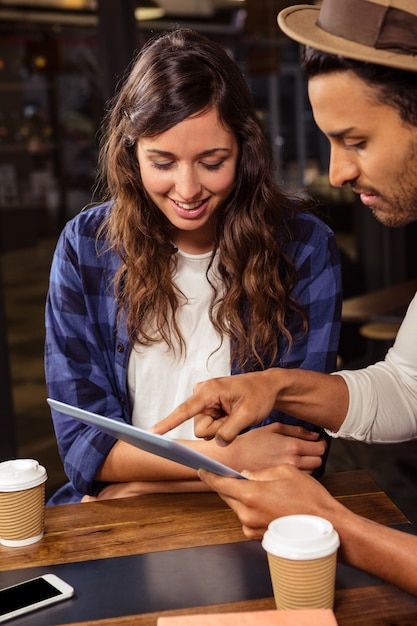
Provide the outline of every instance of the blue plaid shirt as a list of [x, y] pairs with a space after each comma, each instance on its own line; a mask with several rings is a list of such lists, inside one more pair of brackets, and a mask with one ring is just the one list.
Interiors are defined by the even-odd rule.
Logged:
[[[127, 388], [127, 367], [131, 349], [124, 323], [116, 324], [117, 306], [114, 295], [113, 278], [121, 259], [114, 253], [106, 251], [105, 241], [96, 239], [97, 231], [109, 208], [108, 203], [80, 213], [66, 225], [59, 239], [52, 263], [46, 309], [46, 340], [45, 361], [48, 396], [112, 418], [130, 423], [131, 419]], [[282, 345], [280, 360], [274, 365], [284, 367], [297, 367], [325, 372], [335, 370], [340, 327], [341, 303], [341, 276], [339, 255], [332, 230], [311, 214], [300, 214], [295, 221], [293, 239], [286, 251], [297, 267], [298, 281], [292, 294], [307, 313], [309, 329], [303, 338], [295, 341], [289, 354]], [[104, 485], [95, 480], [95, 475], [115, 442], [113, 437], [62, 414], [52, 411], [60, 455], [70, 482], [53, 497], [50, 503], [78, 502], [83, 494], [96, 494]], [[300, 421], [274, 412], [264, 423], [277, 420], [295, 423]], [[237, 367], [232, 367], [232, 374], [240, 373]]]

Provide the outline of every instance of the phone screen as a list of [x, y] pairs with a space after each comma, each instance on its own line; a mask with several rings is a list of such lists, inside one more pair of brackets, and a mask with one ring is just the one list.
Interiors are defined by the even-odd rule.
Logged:
[[8, 588], [0, 590], [0, 615], [6, 615], [6, 614], [54, 597], [61, 595], [61, 591], [42, 578], [36, 578]]

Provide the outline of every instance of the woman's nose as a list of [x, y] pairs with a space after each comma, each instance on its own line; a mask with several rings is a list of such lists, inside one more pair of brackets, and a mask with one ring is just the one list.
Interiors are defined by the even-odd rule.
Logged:
[[198, 176], [193, 167], [186, 166], [179, 169], [175, 184], [175, 190], [182, 200], [187, 201], [191, 201], [200, 195], [202, 186]]

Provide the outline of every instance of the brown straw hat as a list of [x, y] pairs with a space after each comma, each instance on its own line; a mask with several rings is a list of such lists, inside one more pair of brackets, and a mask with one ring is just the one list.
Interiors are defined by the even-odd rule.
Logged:
[[366, 62], [374, 63], [411, 71], [417, 71], [417, 0], [323, 0], [320, 6], [308, 5], [295, 5], [282, 10], [278, 16], [278, 24], [283, 32], [294, 40], [319, 50]]

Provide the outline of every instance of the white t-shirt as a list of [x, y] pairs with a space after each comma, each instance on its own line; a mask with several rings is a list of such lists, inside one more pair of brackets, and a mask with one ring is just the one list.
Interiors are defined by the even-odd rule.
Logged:
[[394, 345], [390, 348], [384, 360], [361, 370], [335, 372], [344, 378], [349, 388], [349, 406], [348, 413], [338, 433], [329, 432], [331, 436], [364, 441], [370, 443], [396, 443], [417, 438], [417, 294], [409, 306], [407, 313], [397, 335]]
[[[186, 346], [186, 353], [181, 356], [178, 349], [174, 355], [168, 348], [165, 342], [154, 343], [149, 346], [135, 345], [130, 356], [127, 373], [128, 390], [133, 411], [132, 424], [145, 430], [167, 415], [191, 394], [195, 383], [213, 377], [229, 375], [231, 371], [230, 342], [228, 337], [221, 338], [216, 332], [209, 319], [208, 311], [213, 291], [206, 274], [211, 254], [191, 255], [178, 250], [176, 257], [177, 265], [173, 280], [185, 297], [178, 312], [178, 324]], [[168, 433], [170, 437], [179, 439], [195, 439], [192, 419], [183, 424]], [[215, 271], [215, 261], [209, 273], [210, 281], [221, 289], [221, 282]]]

